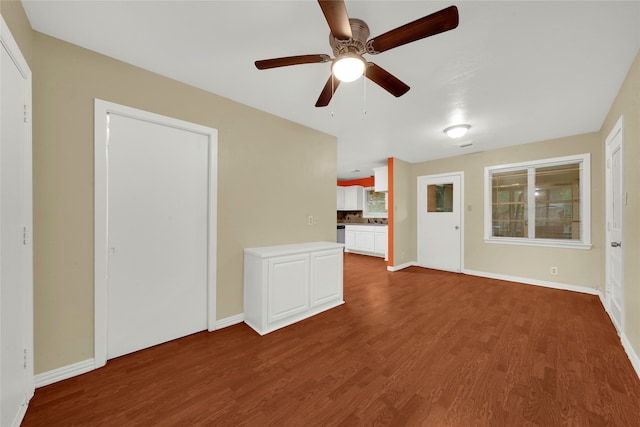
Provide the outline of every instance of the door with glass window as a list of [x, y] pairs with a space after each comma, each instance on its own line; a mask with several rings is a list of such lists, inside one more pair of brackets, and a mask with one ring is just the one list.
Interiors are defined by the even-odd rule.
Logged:
[[463, 231], [462, 208], [462, 192], [463, 172], [457, 172], [450, 174], [423, 176], [418, 178], [418, 197], [417, 227], [418, 233], [417, 240], [418, 264], [423, 267], [456, 272], [460, 272], [462, 268], [462, 245]]

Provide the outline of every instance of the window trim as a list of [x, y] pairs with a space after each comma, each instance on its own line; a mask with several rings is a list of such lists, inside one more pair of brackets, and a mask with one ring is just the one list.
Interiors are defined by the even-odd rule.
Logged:
[[[362, 215], [363, 218], [388, 218], [388, 205], [387, 210], [385, 213], [373, 213], [369, 211], [368, 207], [368, 203], [367, 194], [369, 190], [373, 190], [375, 193], [375, 187], [371, 186], [372, 187], [364, 187], [362, 197], [363, 200]], [[385, 206], [388, 201], [388, 192], [379, 192], [381, 193], [385, 193]]]
[[[591, 176], [590, 153], [582, 154], [500, 165], [484, 167], [484, 243], [535, 246], [581, 249], [591, 249]], [[526, 237], [498, 237], [492, 236], [492, 174], [534, 168], [565, 165], [580, 163], [580, 196], [581, 240], [547, 239]], [[535, 203], [528, 202], [528, 218], [535, 218]], [[535, 181], [533, 185], [528, 184], [528, 191], [531, 193], [535, 191]], [[529, 194], [528, 200], [535, 200], [535, 194]], [[530, 227], [534, 227], [535, 220], [529, 221]]]

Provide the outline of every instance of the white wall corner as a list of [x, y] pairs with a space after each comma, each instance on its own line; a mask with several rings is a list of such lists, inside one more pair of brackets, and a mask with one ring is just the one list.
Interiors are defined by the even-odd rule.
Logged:
[[387, 270], [393, 272], [401, 270], [409, 267], [416, 266], [417, 266], [417, 263], [414, 261], [410, 262], [409, 262], [401, 264], [394, 266], [387, 266]]
[[36, 388], [42, 387], [57, 382], [74, 377], [93, 370], [96, 368], [94, 359], [89, 359], [78, 362], [49, 371], [35, 375], [34, 383]]

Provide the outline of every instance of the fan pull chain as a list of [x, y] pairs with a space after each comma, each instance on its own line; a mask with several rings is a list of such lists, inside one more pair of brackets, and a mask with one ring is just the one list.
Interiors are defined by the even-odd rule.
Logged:
[[367, 114], [367, 110], [366, 105], [367, 107], [366, 98], [366, 88], [367, 84], [366, 79], [367, 81], [366, 74], [366, 64], [363, 76], [363, 81], [364, 79], [363, 86], [363, 90], [364, 94], [363, 95], [363, 115], [366, 116]]
[[[330, 114], [332, 118], [334, 117], [334, 113], [333, 106], [334, 105], [333, 96], [332, 96], [329, 102], [331, 107], [331, 112]], [[336, 93], [335, 92], [334, 83], [334, 77], [332, 72], [331, 77], [331, 84], [332, 94]]]

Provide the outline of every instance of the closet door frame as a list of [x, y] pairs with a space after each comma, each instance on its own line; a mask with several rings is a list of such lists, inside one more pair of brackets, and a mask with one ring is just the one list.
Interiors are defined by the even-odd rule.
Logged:
[[95, 216], [94, 247], [94, 288], [95, 292], [94, 307], [94, 368], [105, 366], [107, 359], [107, 279], [108, 245], [108, 152], [107, 148], [108, 138], [108, 122], [109, 114], [115, 114], [198, 133], [208, 136], [209, 144], [209, 182], [207, 278], [207, 328], [209, 332], [216, 329], [216, 308], [217, 208], [217, 130], [212, 128], [102, 100], [95, 98], [94, 107], [94, 177], [95, 181], [94, 212]]

